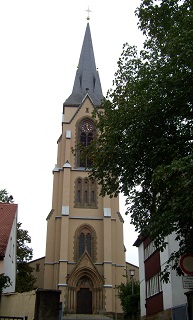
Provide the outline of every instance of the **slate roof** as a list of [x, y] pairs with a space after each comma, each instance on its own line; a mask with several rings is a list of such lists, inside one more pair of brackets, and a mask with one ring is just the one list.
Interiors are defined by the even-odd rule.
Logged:
[[4, 203], [0, 202], [0, 257], [2, 258], [5, 256], [6, 250], [8, 243], [11, 231], [15, 216], [17, 212], [18, 205], [16, 204]]
[[70, 106], [71, 105], [80, 105], [86, 94], [90, 94], [89, 95], [92, 101], [96, 106], [100, 106], [103, 96], [102, 89], [98, 72], [96, 68], [94, 53], [93, 48], [91, 35], [89, 23], [88, 22], [86, 29], [80, 56], [78, 67], [76, 74], [73, 88], [72, 93], [64, 103], [64, 107], [66, 105]]

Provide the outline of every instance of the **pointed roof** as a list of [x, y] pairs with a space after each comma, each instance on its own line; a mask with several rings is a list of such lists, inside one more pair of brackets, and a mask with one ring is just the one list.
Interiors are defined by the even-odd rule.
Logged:
[[89, 23], [88, 22], [86, 29], [79, 61], [78, 68], [76, 74], [73, 88], [72, 93], [64, 103], [64, 105], [79, 105], [84, 98], [87, 93], [90, 97], [94, 104], [94, 105], [99, 106], [101, 103], [102, 98], [103, 100], [103, 95], [99, 76], [98, 72], [96, 68], [94, 53], [93, 48], [91, 35]]
[[9, 239], [13, 223], [14, 220], [17, 213], [17, 209], [18, 205], [17, 204], [5, 203], [0, 202], [0, 256], [2, 259], [5, 255]]

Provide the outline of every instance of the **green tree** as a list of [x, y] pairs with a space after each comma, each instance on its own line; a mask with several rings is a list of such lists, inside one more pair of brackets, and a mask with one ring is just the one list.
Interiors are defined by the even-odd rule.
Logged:
[[28, 233], [28, 231], [21, 229], [21, 223], [18, 223], [17, 226], [17, 266], [16, 287], [16, 291], [19, 292], [25, 292], [34, 289], [34, 285], [36, 280], [32, 274], [33, 270], [33, 268], [27, 263], [32, 259], [33, 255], [33, 250], [26, 245], [31, 242], [31, 238]]
[[137, 318], [139, 314], [140, 296], [140, 286], [139, 282], [135, 281], [130, 281], [125, 284], [123, 282], [119, 287], [119, 296], [124, 313], [124, 317], [127, 318], [132, 316], [132, 314], [135, 318], [136, 319]]
[[165, 271], [164, 279], [168, 281], [170, 261], [173, 269], [178, 269], [179, 257], [184, 253], [192, 253], [193, 223], [192, 205], [193, 201], [193, 154], [192, 150], [193, 134], [193, 46], [193, 6], [192, 1], [168, 0], [142, 0], [140, 7], [136, 10], [139, 20], [139, 27], [145, 36], [144, 47], [139, 54], [136, 48], [125, 44], [120, 58], [118, 62], [118, 67], [113, 84], [102, 104], [101, 108], [94, 111], [99, 135], [92, 143], [89, 152], [93, 165], [92, 177], [98, 180], [102, 187], [101, 195], [117, 196], [120, 191], [126, 196], [127, 214], [131, 214], [131, 220], [137, 231], [150, 237], [162, 251], [167, 245], [166, 236], [174, 232], [180, 243], [179, 251], [172, 253]]
[[2, 189], [1, 191], [0, 189], [0, 201], [6, 203], [12, 203], [14, 202], [13, 197], [12, 195], [9, 195], [6, 189]]
[[0, 276], [0, 297], [3, 291], [3, 289], [4, 289], [10, 286], [11, 284], [10, 278], [3, 273], [1, 273]]

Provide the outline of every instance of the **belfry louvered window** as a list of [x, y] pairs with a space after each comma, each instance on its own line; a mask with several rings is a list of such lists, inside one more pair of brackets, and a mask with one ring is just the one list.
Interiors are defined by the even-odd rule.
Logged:
[[89, 208], [91, 207], [96, 208], [97, 204], [97, 191], [96, 184], [95, 180], [94, 180], [87, 178], [80, 178], [80, 177], [75, 180], [75, 207], [80, 207]]

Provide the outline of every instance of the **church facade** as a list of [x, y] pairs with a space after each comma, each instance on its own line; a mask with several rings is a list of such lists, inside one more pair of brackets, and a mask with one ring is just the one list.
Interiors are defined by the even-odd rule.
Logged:
[[94, 121], [92, 117], [92, 111], [100, 106], [103, 95], [99, 75], [96, 68], [89, 23], [88, 22], [86, 30], [72, 92], [63, 105], [62, 133], [58, 140], [58, 146], [57, 163], [53, 171], [54, 175], [52, 209], [47, 218], [47, 234], [44, 279], [44, 288], [61, 290], [61, 300], [63, 308], [67, 313], [88, 314], [123, 314], [118, 295], [118, 285], [125, 281], [126, 270], [125, 251], [123, 240], [123, 220], [119, 212], [119, 198], [100, 197], [100, 187], [97, 182], [89, 178], [90, 166], [89, 159], [83, 159], [78, 149], [75, 155], [72, 151], [79, 144], [88, 145], [97, 133]]

